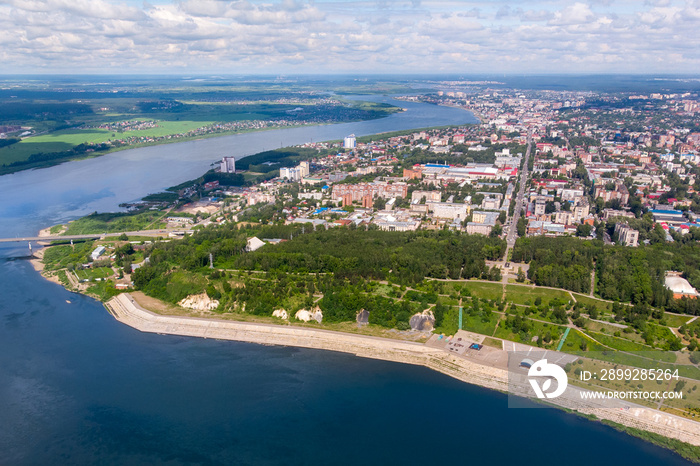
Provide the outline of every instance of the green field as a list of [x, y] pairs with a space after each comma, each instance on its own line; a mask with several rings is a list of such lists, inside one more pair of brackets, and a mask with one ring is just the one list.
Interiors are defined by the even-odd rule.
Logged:
[[593, 305], [597, 307], [601, 314], [610, 314], [611, 308], [611, 304], [605, 301], [601, 300], [588, 296], [583, 295], [578, 293], [572, 293], [576, 300], [576, 301], [581, 303], [587, 306], [589, 305]]
[[602, 352], [608, 349], [598, 343], [597, 343], [577, 330], [573, 329], [569, 333], [561, 350], [563, 352], [580, 352], [585, 351], [589, 352], [591, 351]]
[[514, 333], [511, 328], [507, 328], [502, 320], [493, 336], [503, 339], [522, 343], [530, 345], [537, 346], [537, 342], [532, 340], [536, 335], [539, 339], [548, 333], [552, 335], [552, 340], [547, 346], [555, 350], [559, 340], [564, 331], [564, 327], [562, 327], [552, 324], [535, 321], [530, 321], [531, 328], [526, 334], [520, 333]]
[[664, 319], [667, 325], [674, 328], [677, 328], [687, 323], [694, 316], [685, 316], [666, 313], [664, 315]]
[[481, 316], [468, 316], [465, 311], [463, 314], [463, 330], [465, 330], [484, 335], [493, 335], [498, 319], [498, 315], [494, 314], [490, 316], [489, 320], [486, 322], [483, 321]]
[[75, 270], [75, 274], [79, 280], [84, 280], [86, 279], [91, 281], [97, 279], [97, 278], [101, 279], [109, 277], [113, 275], [114, 271], [109, 267], [98, 267], [100, 268], [82, 269]]
[[116, 132], [100, 129], [70, 129], [58, 131], [25, 139], [18, 143], [0, 149], [0, 165], [25, 160], [32, 154], [39, 153], [63, 152], [83, 143], [103, 143], [111, 140], [124, 139], [131, 137], [157, 137], [186, 132], [213, 123], [209, 121], [158, 121], [158, 127], [132, 131]]
[[[617, 337], [595, 332], [587, 332], [590, 336], [602, 344], [614, 349], [628, 352], [643, 351], [654, 351], [652, 347], [626, 339], [626, 338]], [[668, 362], [675, 362], [675, 354], [672, 360]]]
[[137, 214], [114, 213], [94, 214], [79, 219], [69, 223], [65, 234], [70, 235], [87, 234], [109, 232], [136, 231], [147, 229], [157, 229], [164, 228], [166, 223], [159, 220], [166, 216], [168, 212], [154, 211], [148, 211]]
[[470, 295], [471, 296], [494, 301], [501, 299], [503, 292], [503, 285], [500, 283], [491, 283], [470, 281], [460, 283], [464, 289], [468, 290]]
[[533, 288], [526, 286], [510, 285], [506, 285], [506, 301], [521, 304], [534, 304], [535, 299], [539, 297], [545, 304], [555, 298], [567, 302], [571, 300], [571, 296], [567, 292], [560, 290], [537, 288]]

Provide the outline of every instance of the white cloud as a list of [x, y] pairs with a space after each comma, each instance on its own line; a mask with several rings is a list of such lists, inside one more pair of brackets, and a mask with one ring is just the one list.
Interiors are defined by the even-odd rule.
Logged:
[[4, 68], [9, 72], [72, 72], [79, 67], [82, 72], [139, 71], [165, 72], [181, 70], [211, 72], [400, 72], [465, 71], [466, 63], [470, 72], [509, 71], [515, 72], [580, 71], [649, 71], [649, 62], [669, 70], [690, 72], [700, 70], [700, 4], [680, 1], [624, 3], [601, 1], [571, 3], [563, 0], [529, 1], [526, 9], [512, 7], [519, 2], [494, 1], [490, 2], [443, 0], [327, 1], [277, 1], [157, 0], [138, 6], [118, 0], [0, 0], [0, 41]]
[[573, 25], [587, 23], [593, 20], [595, 16], [589, 5], [578, 2], [574, 4], [556, 12], [549, 24], [565, 26], [568, 25]]

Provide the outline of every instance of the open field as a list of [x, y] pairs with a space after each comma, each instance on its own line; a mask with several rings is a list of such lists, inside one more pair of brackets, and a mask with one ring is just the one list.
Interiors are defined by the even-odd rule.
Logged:
[[506, 285], [506, 301], [513, 302], [519, 304], [534, 304], [537, 297], [541, 298], [542, 302], [547, 303], [555, 298], [567, 302], [571, 299], [569, 293], [561, 290], [557, 290], [541, 288], [533, 288], [526, 286], [510, 285]]
[[85, 269], [81, 269], [75, 270], [75, 274], [79, 280], [90, 280], [101, 279], [109, 277], [113, 275], [114, 271], [109, 267], [98, 267], [100, 268]]
[[96, 144], [119, 139], [124, 139], [132, 137], [157, 137], [186, 132], [213, 123], [209, 121], [158, 121], [158, 127], [140, 130], [115, 132], [104, 129], [70, 129], [57, 131], [25, 139], [18, 143], [0, 149], [0, 164], [7, 164], [17, 161], [26, 160], [30, 155], [41, 152], [45, 153], [66, 151], [77, 145], [85, 143], [92, 143]]
[[665, 321], [668, 326], [675, 328], [679, 327], [685, 324], [694, 317], [692, 316], [687, 316], [665, 313], [664, 318]]
[[155, 211], [148, 211], [133, 215], [118, 213], [95, 214], [84, 217], [69, 223], [65, 235], [74, 235], [109, 232], [134, 231], [149, 229], [157, 229], [164, 228], [167, 224], [162, 220], [167, 214], [167, 212]]
[[469, 290], [470, 296], [491, 300], [497, 300], [501, 299], [503, 292], [503, 285], [500, 283], [489, 283], [471, 281], [467, 282], [461, 282], [463, 289]]
[[588, 306], [589, 305], [593, 305], [597, 307], [601, 314], [610, 314], [611, 308], [611, 304], [605, 301], [601, 300], [588, 296], [577, 293], [572, 293], [576, 301]]

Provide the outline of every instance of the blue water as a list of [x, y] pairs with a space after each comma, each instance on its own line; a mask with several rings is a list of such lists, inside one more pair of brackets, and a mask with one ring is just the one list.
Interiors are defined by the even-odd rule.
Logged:
[[[590, 421], [552, 409], [509, 409], [504, 394], [465, 384], [424, 368], [359, 358], [339, 353], [140, 333], [115, 321], [98, 302], [41, 279], [26, 260], [13, 259], [26, 254], [25, 244], [0, 244], [0, 464], [155, 464], [290, 465], [423, 464], [511, 464], [538, 465], [557, 460], [569, 465], [611, 464], [670, 465], [688, 464], [679, 456]], [[192, 142], [149, 152], [159, 159], [164, 149], [175, 158], [161, 169], [152, 185], [133, 191], [123, 185], [128, 170], [145, 179], [153, 166], [129, 152], [0, 178], [0, 195], [6, 204], [0, 212], [0, 231], [29, 235], [52, 220], [68, 218], [99, 205], [115, 206], [155, 186], [168, 186], [199, 173], [181, 173], [182, 167], [199, 171], [209, 163], [206, 154], [183, 155]], [[235, 136], [226, 143], [241, 148]]]

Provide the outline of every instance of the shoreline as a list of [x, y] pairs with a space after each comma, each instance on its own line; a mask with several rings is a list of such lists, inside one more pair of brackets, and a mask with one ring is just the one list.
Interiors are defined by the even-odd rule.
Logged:
[[24, 165], [0, 167], [0, 176], [8, 175], [28, 170], [48, 168], [65, 163], [70, 162], [87, 160], [127, 150], [149, 147], [203, 140], [205, 139], [251, 133], [300, 128], [304, 127], [323, 126], [337, 124], [353, 123], [376, 120], [388, 117], [392, 115], [405, 112], [405, 108], [397, 107], [399, 110], [374, 118], [334, 122], [312, 123], [284, 126], [268, 127], [256, 129], [247, 129], [209, 133], [201, 135], [167, 139], [156, 142], [150, 142], [124, 145], [112, 147], [100, 153], [95, 152], [80, 154], [76, 154], [75, 156], [31, 163]]
[[[508, 371], [503, 368], [489, 366], [449, 352], [444, 349], [420, 343], [318, 329], [216, 319], [155, 314], [142, 307], [126, 292], [112, 298], [103, 305], [117, 321], [143, 332], [207, 338], [270, 345], [288, 346], [341, 352], [363, 357], [426, 367], [461, 381], [486, 388], [508, 393]], [[630, 403], [610, 403], [600, 400], [587, 400], [583, 403], [578, 395], [579, 388], [573, 387], [569, 395], [547, 401], [556, 407], [564, 408], [582, 415], [653, 433], [700, 447], [700, 423], [677, 416]]]

